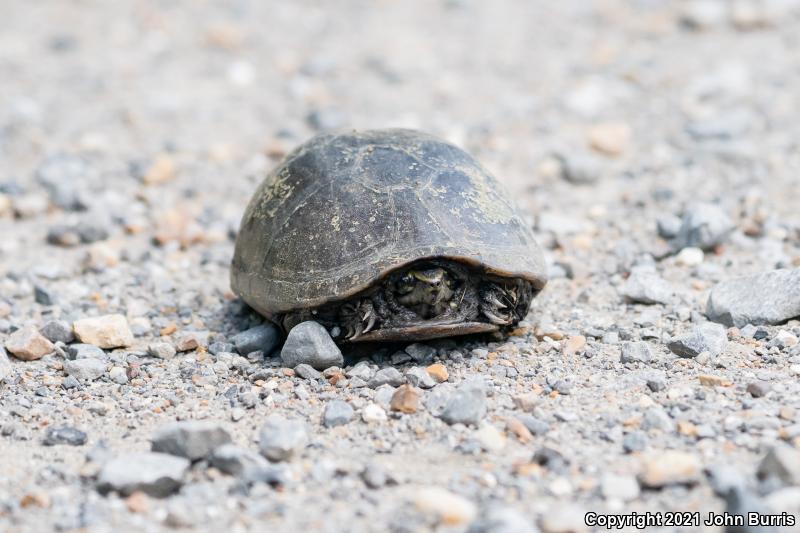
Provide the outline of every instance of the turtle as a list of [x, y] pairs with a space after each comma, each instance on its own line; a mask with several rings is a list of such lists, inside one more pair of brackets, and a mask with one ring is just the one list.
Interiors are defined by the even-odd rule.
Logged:
[[544, 256], [528, 225], [493, 176], [465, 151], [428, 133], [406, 129], [330, 131], [318, 134], [288, 154], [257, 188], [245, 211], [237, 236], [231, 268], [231, 286], [236, 295], [287, 333], [297, 324], [311, 320], [322, 324], [337, 344], [373, 341], [413, 341], [496, 331], [513, 326], [527, 315], [532, 300], [547, 284]]

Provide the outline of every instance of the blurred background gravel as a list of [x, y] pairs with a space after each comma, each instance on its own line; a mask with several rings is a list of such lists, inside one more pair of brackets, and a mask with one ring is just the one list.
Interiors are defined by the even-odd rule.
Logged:
[[[86, 529], [94, 531], [172, 528], [258, 530], [266, 523], [280, 529], [375, 530], [466, 529], [478, 531], [581, 531], [583, 510], [724, 510], [729, 482], [749, 506], [800, 513], [800, 474], [755, 476], [760, 461], [776, 442], [796, 453], [800, 324], [726, 331], [725, 349], [679, 357], [672, 341], [703, 321], [709, 289], [734, 276], [800, 266], [800, 3], [796, 0], [707, 0], [270, 2], [263, 1], [5, 1], [0, 19], [0, 341], [23, 328], [111, 313], [124, 314], [136, 339], [132, 347], [107, 353], [109, 370], [97, 380], [75, 388], [65, 376], [60, 355], [0, 365], [6, 385], [0, 385], [0, 530]], [[337, 378], [303, 380], [280, 368], [280, 362], [218, 358], [204, 349], [261, 322], [229, 292], [228, 268], [239, 218], [257, 183], [291, 149], [321, 129], [411, 127], [437, 134], [467, 149], [501, 180], [524, 208], [547, 254], [552, 278], [522, 330], [511, 338], [432, 343], [433, 354], [417, 359], [418, 349], [372, 353], [373, 369], [395, 365], [403, 375], [413, 364], [443, 362], [454, 386], [475, 377], [488, 378], [488, 415], [477, 427], [447, 426], [434, 415], [448, 382], [418, 393], [434, 403], [417, 413], [394, 411], [377, 389], [337, 386]], [[179, 417], [221, 420], [238, 443], [249, 447], [270, 412], [295, 415], [314, 427], [309, 448], [290, 466], [292, 482], [280, 493], [262, 484], [248, 493], [212, 469], [195, 468], [179, 496], [153, 501], [96, 494], [93, 468], [109, 450], [147, 450], [154, 429]], [[87, 445], [42, 447], [44, 427], [76, 425], [88, 434]], [[324, 407], [344, 399], [357, 409], [354, 421], [340, 428], [322, 428]], [[146, 346], [163, 339], [184, 353], [169, 360], [148, 358]], [[679, 228], [694, 221], [706, 231], [689, 239]], [[720, 331], [705, 329], [700, 344], [711, 348]], [[176, 336], [202, 332], [194, 344]], [[652, 457], [667, 460], [666, 475]], [[674, 470], [687, 476], [664, 480]]]

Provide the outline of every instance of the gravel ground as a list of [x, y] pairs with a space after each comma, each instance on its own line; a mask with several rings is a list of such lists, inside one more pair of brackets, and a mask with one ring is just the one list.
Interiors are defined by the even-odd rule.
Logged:
[[[584, 513], [721, 512], [800, 513], [800, 120], [800, 4], [797, 0], [532, 2], [512, 1], [298, 2], [58, 1], [6, 2], [0, 22], [0, 346], [0, 524], [2, 531], [298, 531], [585, 531]], [[284, 367], [269, 327], [230, 292], [227, 276], [239, 219], [255, 186], [287, 151], [323, 128], [416, 127], [456, 142], [480, 159], [519, 200], [547, 256], [551, 280], [520, 327], [503, 336], [345, 350], [341, 368]], [[723, 531], [690, 525], [649, 527], [648, 531]]]

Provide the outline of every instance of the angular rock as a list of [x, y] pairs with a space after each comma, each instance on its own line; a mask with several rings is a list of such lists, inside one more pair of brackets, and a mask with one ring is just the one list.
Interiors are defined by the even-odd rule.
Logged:
[[674, 298], [675, 293], [671, 284], [654, 272], [634, 270], [621, 288], [621, 293], [626, 300], [634, 303], [651, 304], [669, 304]]
[[687, 247], [696, 247], [702, 250], [710, 250], [726, 241], [728, 237], [735, 227], [732, 221], [724, 211], [718, 205], [706, 203], [697, 203], [688, 207], [682, 217], [682, 223], [678, 234], [671, 243], [674, 250], [678, 251]]
[[444, 409], [438, 417], [450, 425], [460, 423], [467, 425], [477, 425], [487, 413], [487, 406], [485, 389], [483, 384], [479, 382], [468, 382], [463, 384], [450, 396]]
[[639, 475], [640, 484], [645, 487], [656, 489], [671, 485], [692, 485], [699, 481], [702, 468], [700, 461], [696, 456], [686, 452], [669, 450], [651, 453], [642, 459], [642, 468]]
[[76, 337], [83, 343], [92, 344], [104, 349], [130, 346], [133, 342], [133, 336], [126, 319], [123, 315], [117, 314], [113, 314], [92, 318], [87, 318], [75, 321], [73, 324], [73, 329]]
[[535, 533], [538, 531], [532, 521], [519, 511], [505, 504], [492, 504], [490, 507], [482, 509], [477, 520], [472, 523], [466, 533]]
[[419, 511], [434, 518], [438, 523], [449, 526], [467, 525], [474, 520], [477, 514], [477, 508], [471, 501], [461, 496], [439, 487], [430, 486], [416, 488], [413, 492], [411, 497], [413, 502]]
[[11, 334], [6, 341], [5, 346], [10, 353], [19, 359], [29, 361], [39, 359], [55, 350], [55, 346], [34, 327], [34, 326], [30, 325], [22, 328]]
[[62, 444], [74, 446], [80, 446], [86, 443], [88, 439], [88, 437], [86, 433], [76, 428], [68, 426], [61, 426], [59, 427], [51, 427], [46, 430], [42, 443], [44, 446], [50, 446]]
[[368, 382], [368, 386], [374, 389], [386, 384], [395, 387], [397, 387], [405, 383], [406, 380], [400, 372], [395, 367], [387, 367], [379, 370]]
[[304, 363], [303, 364], [297, 365], [294, 369], [296, 375], [304, 379], [309, 380], [319, 380], [323, 379], [323, 375], [318, 371], [309, 365]]
[[800, 485], [800, 451], [787, 445], [782, 444], [771, 447], [760, 463], [757, 469], [757, 475], [760, 480], [777, 479], [782, 485], [791, 486], [795, 486]]
[[208, 342], [210, 333], [207, 331], [184, 331], [177, 336], [175, 346], [176, 352], [183, 352], [204, 349], [208, 346]]
[[635, 477], [631, 476], [607, 473], [601, 478], [600, 487], [601, 493], [605, 499], [615, 499], [623, 501], [629, 501], [634, 500], [639, 496], [640, 492], [639, 485]]
[[156, 357], [162, 359], [169, 359], [173, 357], [177, 354], [177, 350], [175, 348], [171, 343], [165, 342], [153, 342], [147, 346], [147, 354], [152, 357]]
[[78, 343], [67, 346], [65, 351], [66, 351], [68, 357], [73, 360], [82, 359], [97, 359], [104, 360], [106, 359], [106, 355], [104, 351], [96, 346], [89, 344]]
[[667, 343], [667, 347], [678, 356], [686, 358], [692, 358], [704, 352], [709, 352], [711, 356], [716, 356], [724, 351], [728, 343], [726, 328], [719, 324], [707, 322], [695, 326], [687, 333], [674, 337]]
[[362, 409], [361, 415], [364, 422], [369, 423], [377, 423], [385, 421], [388, 419], [386, 412], [382, 407], [374, 403], [370, 403]]
[[254, 351], [261, 351], [266, 354], [271, 353], [278, 345], [281, 339], [281, 333], [274, 324], [269, 323], [260, 325], [237, 334], [231, 340], [235, 346], [238, 353], [244, 356]]
[[325, 328], [317, 322], [307, 321], [295, 326], [289, 333], [281, 351], [281, 359], [287, 367], [292, 368], [304, 363], [309, 365], [318, 370], [322, 370], [334, 366], [341, 367], [344, 363], [342, 353], [333, 341]]
[[3, 381], [12, 374], [13, 368], [5, 349], [0, 345], [0, 387]]
[[92, 381], [97, 379], [105, 374], [106, 368], [106, 363], [102, 360], [91, 358], [69, 360], [64, 363], [64, 369], [67, 375], [75, 378], [80, 381]]
[[167, 425], [156, 432], [151, 441], [151, 451], [164, 453], [185, 458], [194, 461], [206, 458], [218, 447], [231, 442], [231, 438], [228, 432], [222, 427], [212, 422], [202, 421], [182, 421]]
[[255, 479], [261, 471], [269, 468], [269, 464], [262, 456], [255, 452], [245, 448], [240, 447], [234, 444], [224, 444], [213, 451], [209, 458], [210, 464], [221, 471], [232, 476], [244, 479]]
[[426, 367], [426, 370], [437, 383], [443, 383], [449, 379], [449, 373], [444, 365], [440, 363], [436, 363]]
[[354, 410], [350, 404], [341, 400], [333, 400], [328, 403], [324, 410], [322, 423], [326, 427], [334, 427], [347, 424], [351, 421], [354, 415]]
[[421, 367], [413, 367], [407, 371], [406, 370], [405, 376], [408, 383], [415, 387], [426, 389], [432, 388], [437, 383], [431, 375], [431, 374]]
[[713, 288], [709, 296], [706, 308], [706, 315], [710, 320], [729, 326], [743, 327], [748, 324], [758, 325], [779, 324], [796, 317], [800, 317], [800, 268], [776, 270], [758, 274], [729, 279], [718, 284]]
[[285, 419], [277, 415], [271, 415], [266, 421], [260, 432], [259, 448], [262, 455], [272, 461], [286, 461], [303, 451], [309, 441], [307, 425], [301, 420]]
[[60, 342], [68, 344], [74, 341], [74, 336], [71, 325], [64, 321], [60, 320], [51, 320], [42, 327], [40, 331], [44, 337], [45, 337], [53, 343]]
[[409, 414], [414, 413], [418, 410], [420, 401], [419, 395], [415, 389], [411, 386], [406, 384], [399, 387], [394, 393], [390, 402], [390, 406], [393, 411]]
[[99, 474], [97, 485], [98, 491], [104, 494], [113, 491], [117, 492], [123, 496], [128, 496], [133, 493], [139, 491], [154, 497], [165, 497], [178, 491], [183, 482], [184, 477], [190, 466], [189, 460], [168, 454], [148, 452], [132, 452], [120, 455], [106, 462]]
[[652, 352], [648, 343], [646, 342], [640, 341], [638, 342], [626, 342], [622, 344], [621, 351], [620, 362], [624, 364], [635, 362], [650, 362], [653, 358]]

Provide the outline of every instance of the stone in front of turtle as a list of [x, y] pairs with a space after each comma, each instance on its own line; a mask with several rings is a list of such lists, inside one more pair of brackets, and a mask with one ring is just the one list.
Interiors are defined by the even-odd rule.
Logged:
[[237, 239], [231, 274], [232, 289], [248, 304], [287, 331], [301, 322], [311, 319], [323, 325], [337, 342], [418, 340], [493, 331], [516, 324], [527, 314], [531, 301], [546, 283], [544, 257], [530, 230], [494, 178], [467, 153], [453, 145], [421, 132], [399, 129], [319, 134], [290, 153], [258, 188], [246, 210]]

